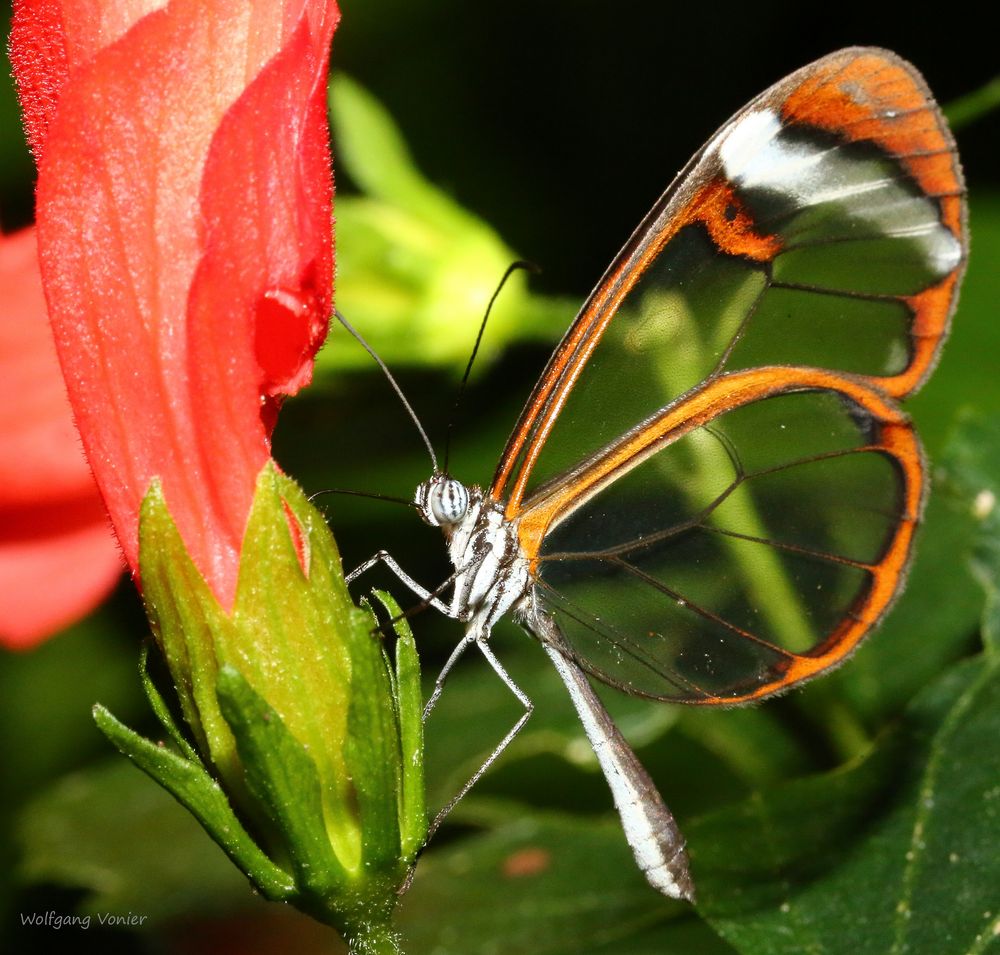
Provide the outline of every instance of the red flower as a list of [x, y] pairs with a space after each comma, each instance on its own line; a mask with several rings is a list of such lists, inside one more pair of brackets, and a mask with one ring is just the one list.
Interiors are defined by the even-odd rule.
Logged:
[[92, 610], [111, 591], [123, 565], [113, 540], [105, 510], [80, 447], [55, 354], [38, 271], [34, 230], [27, 230], [0, 238], [0, 423], [0, 644], [10, 648], [26, 649]]
[[269, 456], [270, 433], [278, 403], [310, 380], [313, 355], [325, 336], [332, 287], [331, 182], [325, 99], [328, 49], [339, 14], [335, 0], [179, 1], [160, 7], [115, 0], [100, 4], [52, 0], [24, 0], [16, 5], [10, 48], [38, 171], [37, 216], [42, 274], [60, 359], [83, 442], [128, 562], [136, 571], [138, 508], [154, 477], [159, 475], [169, 509], [195, 562], [223, 604], [232, 604], [241, 542], [257, 475]]

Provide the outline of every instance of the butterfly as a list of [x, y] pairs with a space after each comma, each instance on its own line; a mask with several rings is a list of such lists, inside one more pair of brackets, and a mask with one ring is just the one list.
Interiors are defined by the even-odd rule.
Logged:
[[358, 570], [382, 558], [417, 592], [466, 626], [466, 634], [445, 667], [425, 710], [429, 713], [453, 664], [465, 648], [476, 644], [525, 707], [524, 715], [483, 767], [499, 754], [530, 714], [531, 705], [488, 646], [491, 629], [508, 612], [541, 642], [566, 685], [615, 798], [628, 842], [649, 883], [670, 897], [694, 898], [683, 838], [655, 786], [614, 725], [584, 674], [639, 697], [701, 705], [733, 705], [778, 694], [843, 662], [885, 614], [903, 587], [927, 490], [927, 466], [917, 434], [897, 403], [918, 389], [938, 361], [968, 256], [964, 185], [952, 136], [920, 73], [891, 51], [849, 47], [786, 76], [739, 111], [692, 158], [625, 244], [557, 346], [519, 417], [488, 488], [470, 487], [438, 468], [416, 491], [415, 504], [425, 521], [443, 530], [454, 571], [449, 601], [423, 590], [382, 553]]

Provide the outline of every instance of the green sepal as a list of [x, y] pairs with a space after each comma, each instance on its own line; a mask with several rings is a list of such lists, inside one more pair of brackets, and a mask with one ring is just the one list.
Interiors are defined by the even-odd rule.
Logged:
[[299, 889], [321, 897], [342, 891], [350, 877], [332, 850], [324, 818], [321, 785], [314, 762], [298, 740], [289, 732], [279, 714], [258, 694], [234, 667], [224, 666], [219, 670], [217, 688], [221, 711], [232, 729], [245, 773], [247, 787], [262, 806], [266, 807], [287, 851]]
[[426, 809], [426, 792], [424, 775], [423, 702], [418, 654], [412, 632], [395, 600], [387, 592], [375, 591], [374, 595], [395, 621], [394, 628], [397, 635], [395, 650], [395, 692], [402, 770], [399, 818], [402, 857], [412, 863], [426, 841], [428, 825]]
[[400, 861], [399, 805], [402, 767], [394, 700], [394, 687], [380, 632], [373, 629], [375, 621], [372, 615], [372, 626], [354, 637], [351, 654], [353, 667], [346, 756], [348, 769], [354, 784], [361, 824], [363, 863], [368, 871], [383, 872], [387, 869], [394, 873]]
[[352, 604], [343, 579], [336, 547], [328, 527], [297, 485], [269, 463], [260, 472], [244, 539], [233, 612], [224, 611], [189, 558], [158, 484], [153, 485], [143, 504], [140, 531], [140, 556], [146, 605], [180, 699], [183, 716], [195, 735], [196, 744], [222, 776], [233, 799], [259, 823], [260, 807], [246, 795], [242, 769], [231, 730], [220, 712], [215, 687], [220, 666], [230, 662], [281, 717], [290, 733], [308, 750], [319, 775], [329, 839], [344, 868], [355, 871], [360, 860], [360, 831], [345, 809], [354, 797], [344, 758], [351, 675], [347, 633], [368, 631], [367, 617]]
[[373, 613], [369, 630], [358, 637], [352, 650], [355, 672], [349, 721], [348, 764], [356, 788], [363, 833], [363, 858], [367, 872], [384, 874], [398, 884], [424, 844], [427, 829], [424, 791], [422, 705], [419, 664], [412, 634], [393, 598], [376, 590], [375, 596], [395, 621], [395, 668], [388, 657]]
[[185, 758], [192, 762], [201, 763], [201, 758], [177, 726], [166, 702], [148, 673], [149, 641], [144, 641], [140, 649], [140, 661], [139, 665], [140, 677], [146, 697], [154, 714], [166, 732]]
[[233, 811], [223, 790], [199, 762], [188, 760], [169, 749], [143, 738], [120, 722], [105, 708], [98, 704], [93, 709], [93, 716], [98, 727], [116, 748], [170, 793], [197, 818], [206, 831], [265, 897], [273, 901], [287, 901], [296, 895], [296, 886], [291, 876], [267, 857], [246, 831]]
[[233, 618], [232, 642], [220, 646], [220, 662], [230, 662], [279, 715], [290, 733], [306, 748], [319, 776], [328, 837], [343, 868], [356, 872], [360, 866], [361, 835], [353, 808], [355, 796], [344, 756], [353, 679], [350, 646], [369, 630], [368, 616], [354, 606], [344, 581], [336, 545], [323, 518], [294, 481], [280, 474], [270, 462], [261, 472], [245, 534]]
[[233, 621], [224, 611], [191, 559], [169, 511], [160, 482], [154, 479], [140, 509], [139, 538], [139, 558], [144, 601], [156, 641], [164, 655], [179, 700], [182, 716], [192, 732], [198, 750], [206, 755], [227, 784], [231, 797], [242, 803], [238, 792], [242, 786], [242, 772], [236, 759], [235, 744], [228, 726], [219, 711], [215, 688], [218, 665], [216, 645], [232, 643], [236, 638]]

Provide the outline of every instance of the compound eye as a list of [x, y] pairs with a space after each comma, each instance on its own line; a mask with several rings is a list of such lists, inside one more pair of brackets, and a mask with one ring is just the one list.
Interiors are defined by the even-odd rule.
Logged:
[[469, 494], [467, 489], [461, 482], [449, 478], [432, 488], [430, 499], [430, 509], [433, 517], [440, 524], [455, 524], [462, 520], [467, 512], [469, 503]]

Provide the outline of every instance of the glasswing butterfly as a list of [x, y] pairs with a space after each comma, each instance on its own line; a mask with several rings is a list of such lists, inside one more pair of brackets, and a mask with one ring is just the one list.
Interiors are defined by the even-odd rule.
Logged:
[[968, 251], [964, 187], [953, 139], [923, 79], [911, 65], [884, 49], [850, 48], [828, 55], [776, 83], [730, 119], [691, 160], [638, 227], [593, 291], [550, 359], [509, 439], [489, 488], [469, 487], [438, 469], [417, 490], [415, 502], [424, 520], [444, 531], [454, 569], [449, 603], [418, 586], [383, 552], [351, 574], [382, 560], [428, 602], [466, 625], [466, 635], [445, 666], [424, 713], [434, 706], [446, 675], [463, 649], [475, 643], [525, 707], [525, 713], [455, 802], [506, 746], [530, 714], [531, 705], [487, 646], [491, 628], [508, 611], [543, 644], [570, 693], [609, 784], [638, 864], [651, 884], [669, 897], [694, 898], [683, 839], [651, 780], [608, 716], [582, 671], [629, 693], [666, 701], [711, 705], [740, 704], [780, 693], [842, 662], [887, 611], [903, 586], [927, 489], [927, 466], [912, 424], [896, 403], [918, 389], [935, 365], [953, 312]]

